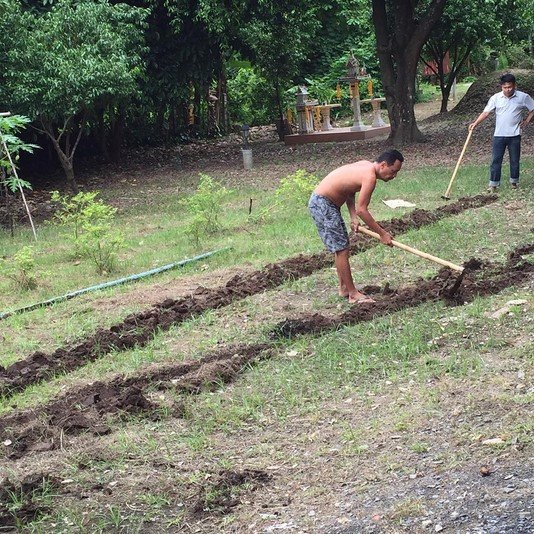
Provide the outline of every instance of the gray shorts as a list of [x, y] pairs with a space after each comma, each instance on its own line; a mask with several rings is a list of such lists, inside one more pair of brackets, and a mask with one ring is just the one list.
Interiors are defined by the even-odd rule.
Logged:
[[312, 192], [308, 205], [310, 213], [317, 227], [319, 235], [326, 247], [331, 252], [336, 252], [349, 248], [349, 239], [346, 226], [341, 215], [340, 208], [333, 203], [330, 199], [324, 196]]

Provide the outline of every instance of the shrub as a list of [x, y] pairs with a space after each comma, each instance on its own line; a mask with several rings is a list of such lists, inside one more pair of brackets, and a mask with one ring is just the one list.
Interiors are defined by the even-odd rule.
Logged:
[[59, 203], [60, 207], [54, 214], [55, 220], [62, 225], [71, 226], [73, 231], [73, 239], [76, 243], [85, 226], [94, 224], [109, 223], [113, 220], [117, 209], [105, 204], [101, 199], [95, 198], [99, 195], [99, 191], [89, 192], [80, 192], [74, 196], [62, 195], [57, 191], [53, 191], [51, 197], [52, 201]]
[[306, 206], [310, 196], [319, 181], [317, 177], [303, 169], [299, 169], [293, 174], [287, 176], [281, 179], [280, 184], [275, 193], [275, 197], [279, 202], [292, 203]]
[[34, 252], [32, 246], [25, 246], [12, 256], [12, 261], [0, 260], [3, 273], [11, 280], [15, 288], [25, 291], [32, 290], [36, 288], [38, 284], [35, 261]]
[[200, 174], [200, 181], [195, 194], [186, 199], [182, 199], [180, 202], [192, 216], [192, 219], [185, 231], [191, 241], [198, 245], [203, 235], [215, 233], [222, 227], [219, 222], [220, 204], [227, 198], [231, 191], [226, 188], [209, 176], [205, 174]]
[[251, 216], [251, 220], [257, 222], [265, 220], [271, 215], [278, 212], [283, 208], [306, 207], [310, 196], [319, 181], [316, 176], [300, 168], [294, 173], [285, 177], [280, 180], [280, 184], [274, 195], [274, 201]]
[[112, 230], [113, 223], [117, 209], [104, 203], [101, 199], [97, 199], [99, 192], [81, 192], [73, 196], [64, 196], [55, 191], [52, 195], [52, 200], [59, 203], [60, 207], [54, 215], [56, 221], [60, 224], [71, 227], [73, 232], [72, 239], [75, 249], [75, 254], [90, 258], [96, 266], [98, 273], [103, 274], [116, 270], [118, 253], [119, 249], [124, 246], [124, 240], [121, 233]]
[[124, 238], [120, 232], [112, 231], [110, 224], [102, 223], [100, 224], [90, 224], [84, 225], [84, 231], [79, 238], [80, 248], [83, 255], [91, 259], [95, 265], [99, 274], [105, 274], [116, 271], [117, 265], [118, 251], [124, 247]]

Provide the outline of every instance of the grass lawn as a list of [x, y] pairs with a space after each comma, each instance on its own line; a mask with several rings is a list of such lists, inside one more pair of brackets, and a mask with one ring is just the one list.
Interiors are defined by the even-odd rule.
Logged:
[[[454, 308], [437, 301], [324, 334], [280, 341], [272, 355], [246, 367], [230, 384], [220, 383], [192, 395], [153, 384], [142, 393], [161, 407], [158, 418], [129, 415], [108, 420], [113, 430], [105, 435], [69, 435], [56, 450], [16, 461], [0, 460], [0, 475], [15, 480], [39, 470], [57, 481], [32, 496], [40, 511], [23, 529], [30, 532], [268, 532], [287, 527], [290, 532], [334, 532], [336, 528], [353, 526], [354, 531], [401, 532], [420, 529], [425, 520], [437, 525], [451, 520], [453, 497], [436, 480], [458, 485], [457, 497], [478, 487], [481, 467], [519, 473], [509, 506], [520, 514], [521, 477], [531, 449], [532, 357], [532, 278], [529, 283]], [[175, 270], [0, 320], [0, 365], [6, 367], [38, 350], [47, 353], [78, 341], [158, 302], [193, 292], [198, 286], [221, 287], [237, 272], [251, 272], [294, 255], [318, 253], [323, 249], [306, 209], [306, 198], [277, 202], [274, 191], [235, 187], [217, 207], [221, 227], [192, 244], [187, 234], [192, 219], [177, 195], [154, 192], [148, 203], [119, 210], [114, 226], [125, 235], [117, 272], [98, 274], [89, 259], [75, 256], [66, 230], [46, 223], [38, 227], [39, 242], [33, 243], [29, 230], [18, 228], [14, 240], [5, 231], [0, 236], [0, 246], [7, 261], [24, 245], [33, 245], [39, 286], [24, 292], [6, 276], [0, 276], [0, 311], [8, 311], [72, 291], [221, 248], [228, 250]], [[110, 353], [74, 371], [57, 376], [0, 400], [0, 415], [22, 408], [35, 408], [78, 385], [196, 359], [226, 344], [267, 342], [272, 326], [286, 318], [318, 313], [335, 316], [350, 306], [337, 296], [335, 271], [327, 269], [194, 318], [156, 334], [148, 345]], [[399, 241], [459, 264], [473, 257], [502, 263], [513, 248], [532, 242], [532, 222], [534, 159], [526, 157], [522, 163], [523, 183], [517, 192], [504, 183], [497, 202], [398, 236]], [[377, 186], [370, 209], [378, 221], [402, 216], [408, 208], [390, 209], [381, 200], [401, 198], [429, 211], [441, 206], [453, 167], [433, 164], [429, 155], [429, 165], [403, 169], [395, 181]], [[435, 275], [439, 266], [402, 251], [379, 246], [350, 258], [356, 283], [402, 287]], [[484, 191], [487, 165], [465, 164], [450, 196], [473, 196]], [[222, 483], [220, 476], [247, 471], [240, 483]], [[10, 509], [17, 512], [17, 500], [12, 494]], [[431, 495], [442, 495], [442, 507]]]

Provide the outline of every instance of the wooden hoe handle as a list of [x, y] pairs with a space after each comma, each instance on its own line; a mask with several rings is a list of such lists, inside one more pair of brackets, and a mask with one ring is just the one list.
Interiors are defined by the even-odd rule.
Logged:
[[[399, 242], [392, 239], [392, 245], [396, 247], [411, 253], [418, 256], [429, 260], [441, 265], [452, 269], [458, 271], [462, 272], [464, 268], [460, 266], [427, 253], [421, 251]], [[364, 234], [375, 238], [380, 239], [379, 234], [370, 230], [366, 227], [358, 226], [358, 231]]]
[[469, 130], [467, 137], [460, 155], [457, 162], [450, 181], [447, 189], [444, 195], [444, 197], [448, 197], [458, 170], [471, 137], [473, 130]]

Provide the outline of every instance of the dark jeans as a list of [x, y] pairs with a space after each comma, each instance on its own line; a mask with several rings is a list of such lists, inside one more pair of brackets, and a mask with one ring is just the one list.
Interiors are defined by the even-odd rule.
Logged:
[[521, 141], [521, 135], [510, 137], [501, 137], [495, 136], [493, 139], [493, 143], [492, 160], [490, 168], [490, 179], [489, 186], [496, 187], [500, 185], [501, 177], [501, 168], [504, 154], [507, 147], [508, 151], [510, 163], [510, 182], [518, 184], [519, 180], [520, 159]]

